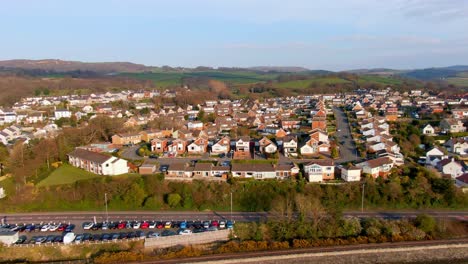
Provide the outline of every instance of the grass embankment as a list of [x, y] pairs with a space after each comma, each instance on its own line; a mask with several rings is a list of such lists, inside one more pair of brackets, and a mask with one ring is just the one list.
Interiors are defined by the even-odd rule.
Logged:
[[85, 180], [100, 177], [100, 175], [94, 174], [78, 168], [72, 166], [68, 164], [64, 164], [52, 172], [49, 176], [40, 182], [37, 186], [42, 187], [49, 186], [66, 184], [70, 184], [80, 180]]
[[97, 259], [101, 259], [101, 256], [105, 256], [109, 253], [116, 252], [135, 252], [137, 255], [143, 248], [143, 240], [138, 241], [103, 244], [88, 244], [63, 246], [65, 245], [57, 246], [47, 246], [25, 247], [4, 247], [0, 246], [0, 262], [15, 263], [43, 262], [62, 261], [74, 260]]

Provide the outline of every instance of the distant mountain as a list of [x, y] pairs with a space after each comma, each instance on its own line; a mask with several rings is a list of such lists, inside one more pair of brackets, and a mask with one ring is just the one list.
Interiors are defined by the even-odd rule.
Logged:
[[344, 72], [346, 72], [356, 74], [366, 74], [375, 75], [394, 75], [403, 72], [402, 70], [398, 70], [385, 68], [375, 68], [373, 69], [362, 69], [348, 70]]
[[40, 70], [58, 72], [88, 71], [100, 73], [127, 72], [141, 72], [153, 69], [144, 65], [127, 62], [101, 62], [93, 63], [74, 61], [67, 61], [51, 59], [46, 59], [44, 60], [12, 60], [0, 61], [0, 67], [4, 68], [34, 70]]
[[458, 66], [454, 66], [435, 68], [419, 69], [407, 71], [400, 74], [401, 76], [406, 77], [413, 78], [421, 80], [436, 80], [445, 79], [450, 77], [454, 77], [458, 74], [462, 72], [468, 71], [468, 66], [460, 65], [456, 65]]
[[268, 72], [296, 72], [305, 72], [310, 71], [309, 69], [302, 67], [293, 67], [283, 66], [285, 67], [279, 66], [257, 66], [253, 67], [250, 67], [246, 69], [257, 71]]

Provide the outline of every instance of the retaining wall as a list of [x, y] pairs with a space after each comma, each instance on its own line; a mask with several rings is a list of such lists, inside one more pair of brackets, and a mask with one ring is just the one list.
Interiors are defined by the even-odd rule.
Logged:
[[175, 246], [177, 245], [181, 245], [200, 244], [209, 243], [217, 241], [225, 241], [229, 240], [230, 230], [220, 230], [216, 231], [198, 233], [194, 233], [190, 235], [179, 235], [164, 237], [150, 238], [146, 238], [144, 244], [145, 248], [154, 247], [162, 248]]

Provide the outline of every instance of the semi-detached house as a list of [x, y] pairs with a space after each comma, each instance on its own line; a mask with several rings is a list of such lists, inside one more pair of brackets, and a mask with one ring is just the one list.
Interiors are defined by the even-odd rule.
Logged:
[[69, 163], [73, 166], [77, 167], [96, 174], [103, 175], [117, 175], [124, 174], [129, 172], [127, 161], [125, 160], [103, 154], [90, 151], [83, 149], [75, 149], [74, 151], [68, 154], [69, 159]]

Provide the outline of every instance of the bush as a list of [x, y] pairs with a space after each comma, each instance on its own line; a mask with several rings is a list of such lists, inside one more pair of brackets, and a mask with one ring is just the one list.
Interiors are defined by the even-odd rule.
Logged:
[[436, 228], [436, 222], [434, 218], [430, 216], [423, 214], [419, 215], [418, 215], [415, 220], [415, 226], [420, 229], [426, 233], [430, 234], [434, 233], [434, 232]]

